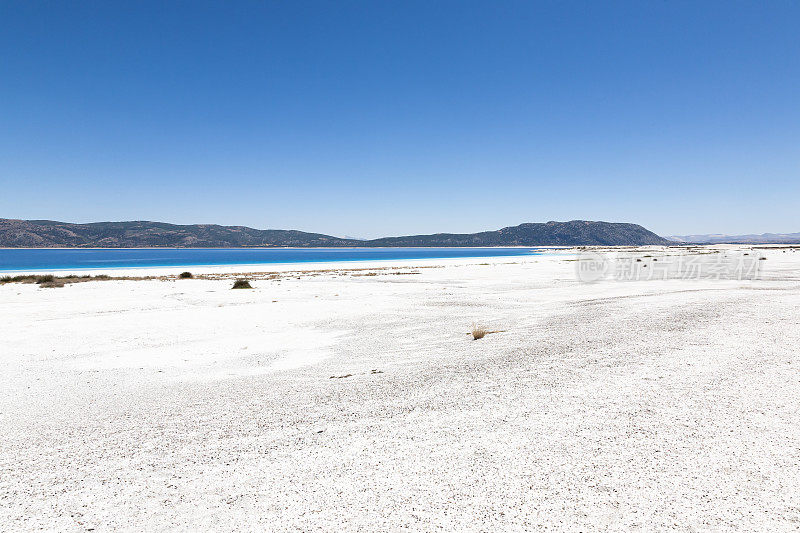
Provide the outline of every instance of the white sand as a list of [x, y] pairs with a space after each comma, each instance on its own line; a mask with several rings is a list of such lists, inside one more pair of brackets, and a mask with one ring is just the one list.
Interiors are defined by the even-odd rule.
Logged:
[[[329, 273], [254, 282], [255, 290], [231, 291], [231, 280], [117, 281], [80, 283], [53, 290], [18, 284], [0, 285], [0, 530], [274, 530], [278, 531], [523, 530], [548, 527], [560, 530], [798, 530], [800, 518], [800, 252], [767, 251], [762, 280], [685, 280], [577, 283], [569, 253], [547, 257], [395, 262], [375, 276]], [[473, 321], [499, 332], [474, 342], [467, 334]], [[208, 272], [241, 271], [237, 268], [191, 269]]]

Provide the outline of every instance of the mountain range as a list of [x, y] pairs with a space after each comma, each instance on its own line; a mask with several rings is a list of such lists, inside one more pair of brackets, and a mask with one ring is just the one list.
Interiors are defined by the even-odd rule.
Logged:
[[706, 234], [675, 236], [669, 236], [665, 238], [681, 243], [702, 244], [721, 244], [725, 243], [734, 244], [779, 244], [800, 243], [800, 233], [764, 233], [762, 234], [730, 235], [722, 234]]
[[209, 224], [179, 225], [151, 221], [102, 222], [81, 224], [42, 220], [0, 219], [0, 247], [12, 248], [25, 247], [88, 247], [111, 248], [164, 247], [315, 247], [425, 247], [492, 246], [661, 245], [675, 244], [636, 224], [577, 220], [566, 222], [527, 223], [492, 231], [468, 234], [455, 234], [445, 233], [381, 238], [363, 240], [292, 230], [260, 230], [242, 226], [225, 226]]

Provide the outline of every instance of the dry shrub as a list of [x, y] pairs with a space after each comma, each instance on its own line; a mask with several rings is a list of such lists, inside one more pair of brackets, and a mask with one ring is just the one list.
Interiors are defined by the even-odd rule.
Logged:
[[485, 328], [473, 324], [471, 332], [473, 339], [474, 340], [478, 340], [484, 337], [488, 332]]
[[252, 289], [252, 287], [247, 279], [239, 279], [237, 280], [236, 280], [232, 288], [233, 289]]
[[53, 280], [55, 281], [50, 281], [39, 283], [39, 287], [44, 288], [59, 288], [64, 287], [65, 283], [57, 280]]

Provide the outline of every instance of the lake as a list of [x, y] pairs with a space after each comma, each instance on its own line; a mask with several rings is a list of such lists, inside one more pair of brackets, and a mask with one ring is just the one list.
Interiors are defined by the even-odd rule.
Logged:
[[0, 249], [0, 271], [59, 270], [198, 266], [330, 262], [487, 257], [499, 257], [531, 255], [541, 253], [531, 248], [230, 248], [226, 249], [190, 248], [139, 248], [135, 249]]

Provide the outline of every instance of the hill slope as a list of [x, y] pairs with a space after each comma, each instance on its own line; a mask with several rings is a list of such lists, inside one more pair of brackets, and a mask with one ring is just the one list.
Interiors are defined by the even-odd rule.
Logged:
[[78, 224], [41, 220], [24, 220], [0, 219], [0, 247], [103, 247], [107, 248], [140, 247], [255, 247], [270, 246], [293, 247], [341, 247], [345, 246], [378, 247], [430, 246], [435, 247], [464, 246], [629, 245], [665, 245], [671, 242], [635, 224], [580, 221], [536, 223], [528, 223], [502, 229], [471, 234], [440, 234], [392, 237], [367, 240], [344, 239], [327, 235], [291, 230], [260, 230], [241, 226], [199, 225], [180, 225], [143, 221]]
[[347, 246], [351, 241], [319, 234], [288, 230], [259, 230], [241, 226], [199, 225], [177, 225], [165, 223], [144, 221], [78, 224], [41, 220], [32, 221], [0, 219], [0, 247], [103, 247], [107, 248], [166, 247], [232, 247], [265, 246], [305, 247], [318, 246]]

